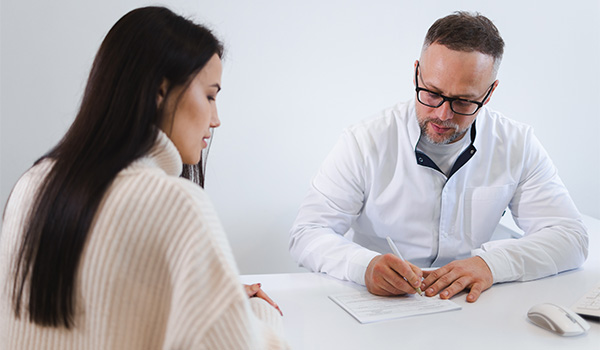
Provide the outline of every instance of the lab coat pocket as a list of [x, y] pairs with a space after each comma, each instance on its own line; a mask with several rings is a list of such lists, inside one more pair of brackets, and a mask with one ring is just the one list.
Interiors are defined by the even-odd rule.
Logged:
[[490, 240], [499, 221], [503, 213], [507, 207], [513, 195], [515, 184], [507, 184], [500, 186], [476, 187], [465, 189], [464, 207], [464, 233], [467, 239], [469, 239], [473, 248], [477, 248], [482, 244]]

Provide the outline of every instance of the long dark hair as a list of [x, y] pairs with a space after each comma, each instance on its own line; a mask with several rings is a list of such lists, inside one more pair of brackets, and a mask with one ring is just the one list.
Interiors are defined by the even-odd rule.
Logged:
[[[46, 158], [53, 159], [54, 165], [37, 192], [35, 203], [30, 209], [24, 235], [14, 265], [13, 305], [16, 316], [20, 317], [23, 302], [27, 307], [30, 321], [46, 327], [73, 327], [75, 278], [82, 252], [94, 217], [104, 194], [118, 173], [136, 159], [148, 153], [156, 140], [163, 113], [157, 109], [157, 96], [160, 85], [165, 79], [169, 82], [169, 91], [176, 86], [186, 86], [196, 73], [201, 70], [213, 55], [223, 56], [223, 46], [208, 29], [192, 22], [162, 7], [145, 7], [128, 12], [112, 27], [100, 47], [92, 67], [79, 111], [72, 125], [59, 143], [35, 164]], [[200, 165], [186, 166], [184, 170], [203, 186], [204, 171]]]

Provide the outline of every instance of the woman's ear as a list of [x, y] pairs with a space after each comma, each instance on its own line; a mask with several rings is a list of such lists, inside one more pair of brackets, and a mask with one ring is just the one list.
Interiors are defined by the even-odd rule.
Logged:
[[168, 91], [169, 84], [166, 78], [163, 78], [163, 80], [160, 85], [159, 88], [157, 95], [157, 108], [160, 109], [162, 108], [162, 103], [163, 103]]

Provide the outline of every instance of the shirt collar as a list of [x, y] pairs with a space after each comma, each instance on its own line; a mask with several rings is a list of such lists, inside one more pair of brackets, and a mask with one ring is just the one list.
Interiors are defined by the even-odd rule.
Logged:
[[[426, 155], [417, 149], [417, 145], [421, 136], [421, 132], [416, 115], [415, 100], [413, 99], [409, 107], [409, 116], [408, 127], [409, 137], [415, 153], [417, 164], [435, 169], [436, 170], [442, 172], [436, 164]], [[471, 125], [469, 134], [471, 139], [469, 146], [461, 153], [451, 169], [447, 177], [449, 178], [472, 158], [477, 150], [474, 145], [476, 137], [476, 128], [477, 120], [480, 116], [479, 114]]]
[[421, 135], [420, 125], [419, 127], [417, 116], [416, 117], [415, 99], [412, 99], [409, 105], [409, 111], [408, 129], [409, 139], [415, 151]]

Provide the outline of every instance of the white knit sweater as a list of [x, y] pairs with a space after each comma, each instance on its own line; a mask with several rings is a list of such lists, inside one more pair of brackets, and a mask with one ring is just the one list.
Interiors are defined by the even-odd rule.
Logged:
[[190, 181], [179, 178], [182, 166], [178, 151], [166, 135], [161, 132], [151, 154], [136, 161], [118, 174], [101, 203], [84, 249], [76, 281], [76, 302], [75, 327], [71, 329], [40, 327], [28, 321], [28, 315], [24, 314], [18, 319], [14, 315], [9, 290], [12, 285], [11, 265], [22, 237], [25, 213], [31, 205], [34, 192], [53, 164], [48, 159], [29, 170], [17, 183], [7, 205], [0, 240], [0, 343], [0, 349], [41, 349], [80, 350], [95, 349], [128, 350], [145, 349], [266, 349], [287, 348], [283, 335], [282, 321], [277, 311], [262, 299], [247, 297], [238, 277], [238, 271], [225, 234], [212, 205], [204, 191]]

